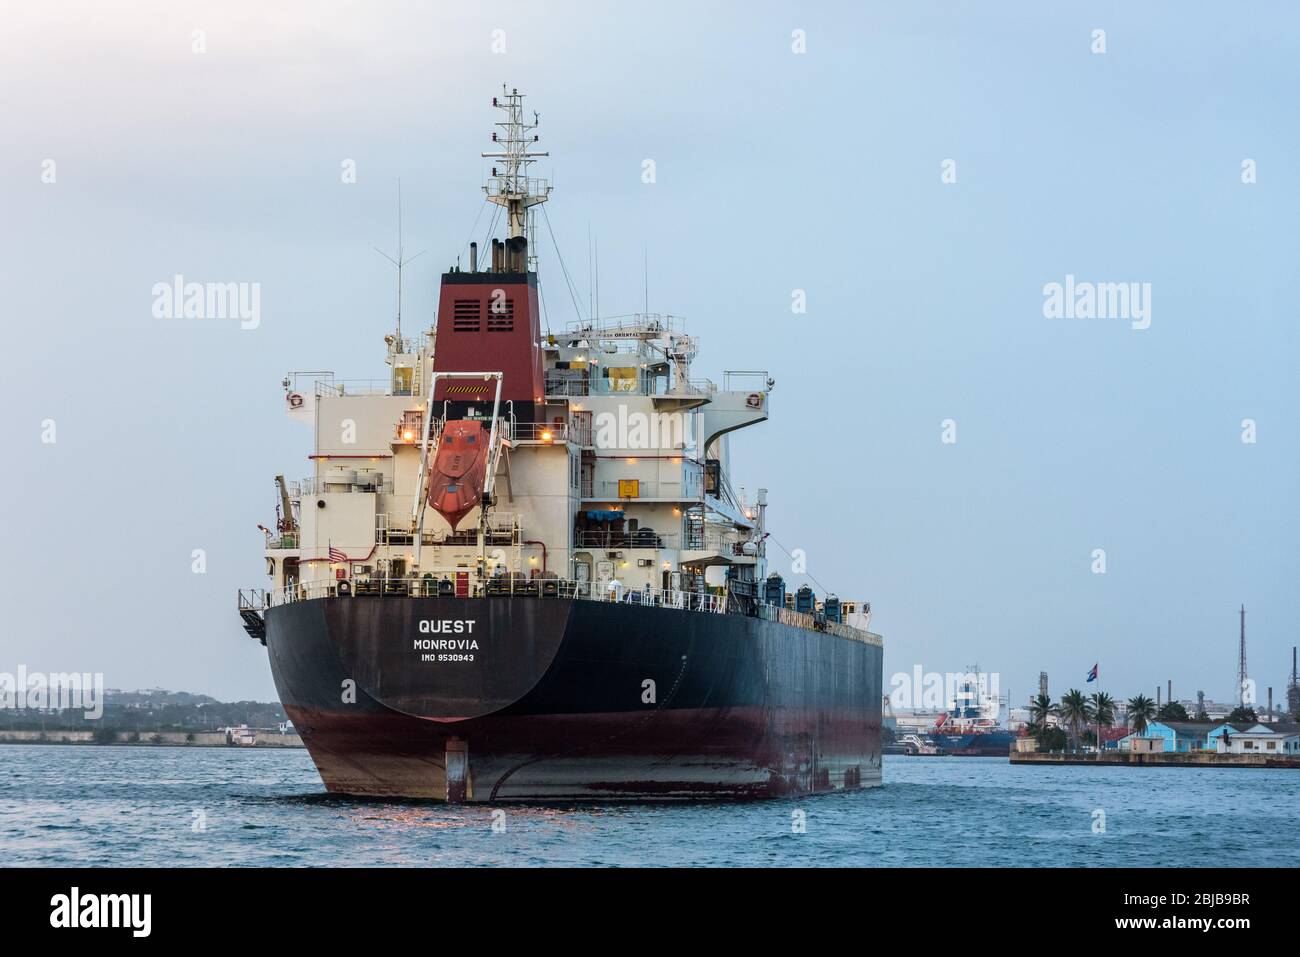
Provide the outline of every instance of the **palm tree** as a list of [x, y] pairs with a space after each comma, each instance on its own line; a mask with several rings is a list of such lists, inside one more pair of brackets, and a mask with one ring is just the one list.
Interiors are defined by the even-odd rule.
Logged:
[[1102, 692], [1095, 692], [1089, 699], [1092, 712], [1092, 718], [1096, 725], [1096, 740], [1099, 751], [1103, 749], [1101, 727], [1108, 727], [1113, 725], [1115, 721], [1115, 700], [1109, 695]]
[[1076, 689], [1072, 689], [1062, 697], [1058, 709], [1058, 713], [1064, 720], [1070, 731], [1072, 749], [1077, 750], [1079, 733], [1081, 728], [1085, 727], [1092, 717], [1092, 705], [1084, 693]]
[[1150, 721], [1154, 720], [1156, 716], [1156, 710], [1154, 701], [1143, 694], [1139, 694], [1127, 701], [1128, 712], [1135, 733], [1140, 736], [1144, 734]]
[[1031, 700], [1029, 706], [1031, 727], [1035, 735], [1042, 733], [1046, 729], [1049, 717], [1057, 714], [1057, 706], [1053, 703], [1048, 695], [1041, 693]]

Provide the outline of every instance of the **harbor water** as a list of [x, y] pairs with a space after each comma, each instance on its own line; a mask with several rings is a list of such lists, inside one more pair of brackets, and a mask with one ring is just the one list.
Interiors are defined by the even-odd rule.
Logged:
[[867, 791], [740, 804], [453, 807], [430, 803], [346, 799], [326, 795], [306, 751], [178, 747], [0, 745], [0, 860], [7, 866], [557, 866], [1212, 866], [1300, 866], [1300, 834], [1294, 826], [1294, 809], [1300, 801], [1300, 771], [1248, 769], [1011, 766], [1005, 759], [885, 757], [885, 787]]

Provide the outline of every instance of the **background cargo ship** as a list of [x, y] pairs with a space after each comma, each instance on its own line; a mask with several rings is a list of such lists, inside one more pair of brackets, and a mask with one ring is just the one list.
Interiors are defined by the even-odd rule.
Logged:
[[[997, 723], [1002, 705], [997, 695], [989, 696], [981, 685], [967, 678], [957, 690], [949, 710], [940, 716], [926, 738], [938, 755], [1008, 757], [1018, 735]], [[967, 669], [967, 674], [980, 674], [978, 665]]]
[[796, 589], [767, 571], [766, 490], [750, 500], [735, 493], [728, 470], [731, 433], [767, 420], [772, 381], [765, 372], [726, 373], [722, 386], [690, 376], [698, 344], [670, 315], [581, 316], [560, 333], [541, 330], [533, 211], [550, 196], [550, 184], [529, 174], [539, 140], [517, 91], [503, 92], [485, 196], [505, 223], [505, 239], [491, 238], [481, 269], [477, 243], [470, 243], [467, 266], [443, 273], [436, 322], [414, 340], [401, 335], [399, 250], [397, 329], [386, 337], [388, 382], [357, 385], [323, 373], [290, 374], [284, 382], [289, 413], [315, 425], [314, 475], [297, 483], [277, 477], [280, 501], [275, 531], [264, 528], [270, 588], [239, 594], [244, 627], [266, 645], [277, 690], [330, 792], [479, 801], [747, 798], [859, 788], [880, 783], [882, 641], [868, 630], [870, 606]]

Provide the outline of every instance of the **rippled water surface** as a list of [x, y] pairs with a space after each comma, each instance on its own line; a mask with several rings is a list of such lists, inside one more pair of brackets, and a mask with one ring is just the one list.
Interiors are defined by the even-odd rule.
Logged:
[[[1110, 865], [1297, 866], [1300, 858], [1300, 770], [1013, 766], [1001, 759], [886, 757], [885, 787], [863, 792], [733, 805], [614, 805], [505, 809], [496, 831], [490, 807], [448, 808], [436, 804], [353, 800], [326, 796], [306, 751], [82, 746], [0, 745], [0, 860], [7, 865], [596, 865], [1105, 866]], [[807, 829], [800, 834], [791, 826], [802, 816]]]

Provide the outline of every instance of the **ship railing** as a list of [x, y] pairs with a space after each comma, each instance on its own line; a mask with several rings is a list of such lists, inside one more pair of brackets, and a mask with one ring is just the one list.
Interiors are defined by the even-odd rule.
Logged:
[[413, 383], [404, 388], [395, 388], [392, 379], [361, 379], [339, 380], [315, 380], [315, 394], [319, 397], [379, 396], [393, 395], [398, 396], [412, 396], [417, 394]]
[[312, 495], [326, 493], [365, 493], [374, 492], [390, 495], [394, 493], [394, 482], [390, 479], [385, 479], [375, 472], [367, 473], [359, 472], [356, 481], [349, 483], [343, 483], [331, 480], [329, 476], [309, 477], [288, 483], [288, 491], [291, 499], [296, 500], [305, 495]]
[[[611, 602], [716, 614], [727, 614], [726, 595], [708, 592], [624, 586], [616, 581], [593, 582], [576, 580], [501, 575], [474, 582], [455, 578], [458, 573], [449, 572], [442, 575], [399, 579], [366, 577], [342, 580], [324, 579], [293, 583], [277, 590], [245, 589], [239, 591], [238, 608], [257, 611], [294, 602], [324, 598], [348, 598], [356, 596], [395, 597], [521, 597], [554, 598]], [[760, 602], [756, 616], [806, 630], [818, 631], [866, 644], [884, 646], [880, 635], [814, 615]]]
[[883, 646], [883, 639], [879, 635], [838, 622], [827, 619], [823, 616], [800, 612], [781, 606], [764, 603], [759, 604], [759, 617], [804, 629], [822, 631], [836, 636], [869, 644]]
[[241, 611], [249, 610], [260, 612], [270, 606], [268, 590], [259, 588], [251, 588], [249, 589], [240, 589], [238, 593], [237, 608]]
[[686, 320], [682, 316], [660, 313], [634, 313], [600, 317], [590, 320], [571, 320], [566, 323], [566, 338], [593, 340], [627, 338], [651, 338], [669, 334], [679, 334], [684, 332]]
[[685, 535], [681, 533], [658, 533], [651, 528], [628, 531], [578, 530], [574, 532], [573, 547], [577, 548], [607, 550], [624, 549], [661, 549], [715, 552], [734, 557], [745, 557], [745, 545], [751, 540], [742, 534], [708, 532], [703, 534], [695, 532]]
[[[546, 395], [557, 397], [620, 396], [682, 397], [693, 398], [710, 396], [717, 392], [717, 385], [708, 379], [670, 379], [666, 376], [640, 372], [625, 377], [594, 374], [592, 370], [564, 369], [545, 371], [544, 388]], [[635, 367], [639, 361], [635, 355], [629, 354], [625, 360], [621, 360], [616, 356], [607, 356], [604, 361], [605, 366], [617, 369], [620, 361], [627, 361], [627, 367]]]
[[699, 379], [694, 378], [690, 379], [676, 379], [672, 386], [658, 393], [662, 395], [676, 395], [680, 394], [695, 395], [712, 395], [718, 391], [718, 387], [712, 380], [705, 378]]
[[502, 435], [505, 440], [518, 443], [563, 444], [570, 440], [569, 429], [566, 423], [553, 424], [541, 423], [513, 423], [506, 420], [503, 424]]
[[[325, 579], [294, 583], [272, 591], [263, 592], [259, 609], [321, 598], [348, 598], [353, 596], [450, 598], [515, 597], [558, 598], [610, 602], [719, 614], [726, 613], [725, 595], [666, 589], [628, 587], [618, 583], [500, 576], [483, 579], [476, 583], [457, 580], [449, 573], [441, 577], [401, 578], [361, 578], [341, 580]], [[241, 609], [249, 591], [240, 591]]]
[[491, 197], [500, 197], [518, 195], [521, 187], [525, 195], [532, 196], [544, 196], [548, 194], [551, 188], [549, 178], [493, 176], [488, 178], [487, 184], [484, 188], [486, 194]]
[[616, 549], [626, 548], [631, 549], [641, 548], [652, 549], [675, 548], [679, 546], [680, 534], [660, 534], [650, 529], [642, 529], [630, 531], [575, 530], [573, 543], [575, 548]]
[[734, 391], [766, 393], [772, 391], [769, 382], [769, 375], [767, 370], [729, 370], [724, 372], [724, 379], [723, 390], [728, 391]]

